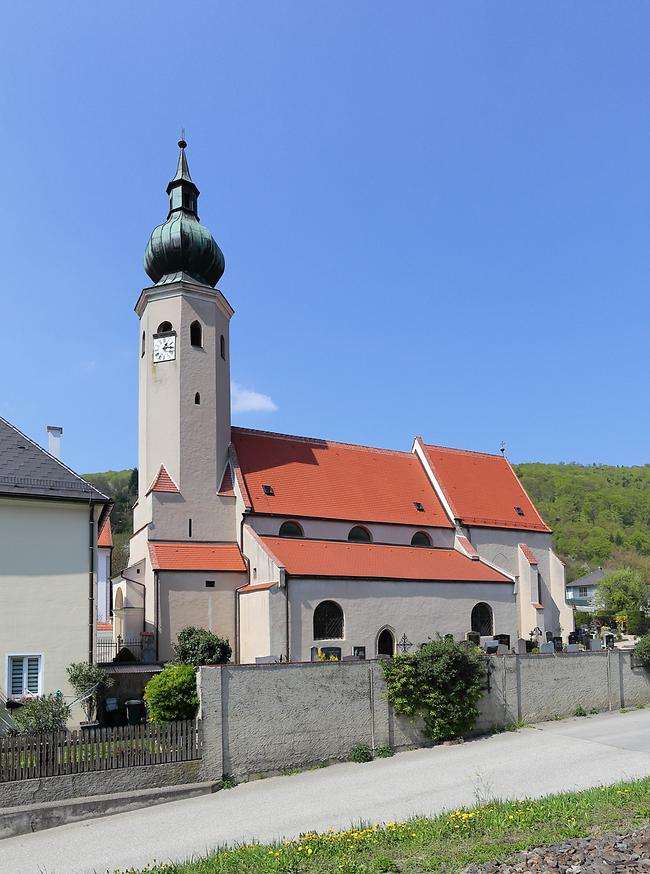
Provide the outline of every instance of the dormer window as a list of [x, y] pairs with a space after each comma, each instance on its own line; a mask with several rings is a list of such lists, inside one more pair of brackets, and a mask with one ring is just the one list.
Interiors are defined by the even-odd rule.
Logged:
[[302, 538], [304, 534], [302, 527], [296, 521], [288, 520], [283, 522], [279, 530], [279, 537]]
[[526, 515], [523, 509], [519, 506], [514, 507], [516, 514], [522, 517]]
[[372, 537], [368, 529], [361, 525], [355, 526], [348, 532], [348, 541], [355, 542], [368, 543], [372, 543]]
[[411, 546], [424, 547], [431, 547], [432, 545], [431, 539], [427, 533], [423, 531], [417, 531], [413, 536], [411, 542]]
[[274, 490], [272, 486], [268, 484], [264, 484], [262, 487], [263, 491], [266, 496], [274, 496]]
[[422, 503], [417, 501], [414, 502], [415, 509], [419, 512], [424, 512], [424, 507]]

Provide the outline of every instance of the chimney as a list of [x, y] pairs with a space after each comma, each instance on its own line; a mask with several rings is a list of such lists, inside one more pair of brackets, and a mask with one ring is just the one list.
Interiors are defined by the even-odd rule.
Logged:
[[61, 438], [63, 431], [63, 427], [49, 425], [47, 426], [48, 440], [48, 450], [51, 455], [60, 460], [61, 454]]

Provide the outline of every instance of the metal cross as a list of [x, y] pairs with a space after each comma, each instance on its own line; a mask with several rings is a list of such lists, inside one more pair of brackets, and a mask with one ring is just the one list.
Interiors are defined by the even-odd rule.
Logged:
[[397, 645], [402, 651], [404, 654], [408, 651], [412, 645], [412, 644], [408, 639], [405, 632], [402, 637], [399, 641]]

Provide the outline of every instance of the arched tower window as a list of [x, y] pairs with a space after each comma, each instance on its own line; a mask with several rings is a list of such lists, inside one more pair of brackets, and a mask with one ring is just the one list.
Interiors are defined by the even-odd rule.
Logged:
[[283, 522], [279, 530], [279, 537], [288, 537], [295, 538], [304, 536], [303, 530], [300, 524], [292, 520]]
[[222, 359], [225, 360], [226, 358], [226, 352], [225, 339], [224, 335], [220, 335], [220, 354]]
[[199, 392], [196, 392], [194, 399], [195, 406], [196, 405], [200, 405], [201, 401], [200, 394]]
[[173, 330], [172, 325], [169, 321], [163, 321], [158, 325], [157, 333], [162, 333], [169, 332]]
[[191, 346], [196, 347], [203, 347], [202, 334], [202, 327], [199, 321], [196, 320], [191, 323], [190, 328], [190, 340]]
[[368, 529], [362, 526], [355, 526], [348, 532], [348, 541], [371, 543], [372, 541], [372, 537]]
[[340, 606], [334, 602], [327, 600], [318, 604], [314, 611], [313, 622], [314, 640], [343, 639], [344, 617], [343, 612]]
[[491, 608], [487, 603], [479, 602], [473, 608], [471, 614], [471, 630], [482, 636], [491, 636], [493, 633], [493, 613]]
[[385, 628], [380, 633], [377, 639], [377, 655], [393, 656], [395, 652], [395, 639], [391, 629]]
[[431, 547], [432, 545], [431, 538], [426, 532], [422, 531], [417, 531], [413, 536], [411, 542], [411, 546], [424, 547]]

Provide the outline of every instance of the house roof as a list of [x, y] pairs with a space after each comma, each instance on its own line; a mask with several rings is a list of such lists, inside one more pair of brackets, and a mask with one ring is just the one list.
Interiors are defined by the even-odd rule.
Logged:
[[550, 532], [507, 459], [503, 456], [422, 444], [426, 458], [447, 500], [456, 519], [466, 526], [501, 528]]
[[4, 419], [0, 417], [0, 494], [64, 499], [74, 501], [95, 501], [105, 503], [109, 502], [109, 498]]
[[293, 576], [314, 577], [365, 578], [392, 580], [512, 583], [512, 579], [479, 561], [472, 560], [457, 550], [320, 540], [286, 538], [263, 536], [261, 540], [275, 559]]
[[206, 544], [182, 542], [158, 542], [150, 541], [148, 545], [153, 570], [229, 572], [246, 572], [246, 566], [240, 550], [238, 544], [233, 543]]
[[97, 542], [97, 547], [111, 548], [113, 547], [112, 532], [110, 518], [107, 517], [100, 531]]
[[161, 464], [159, 470], [149, 488], [146, 494], [153, 492], [179, 493], [179, 490], [175, 482], [174, 482], [163, 464]]
[[[286, 516], [327, 518], [351, 521], [388, 523], [451, 528], [451, 524], [417, 457], [410, 453], [237, 428], [232, 428], [232, 437], [238, 468], [254, 512]], [[417, 510], [416, 503], [422, 506], [423, 510]]]
[[595, 585], [604, 577], [612, 572], [599, 568], [585, 575], [566, 584], [566, 587], [575, 586], [584, 586]]

